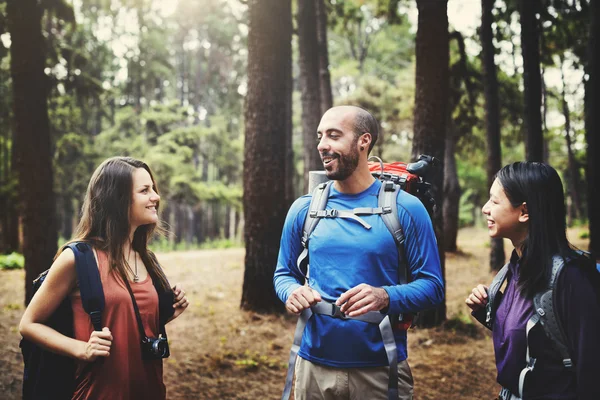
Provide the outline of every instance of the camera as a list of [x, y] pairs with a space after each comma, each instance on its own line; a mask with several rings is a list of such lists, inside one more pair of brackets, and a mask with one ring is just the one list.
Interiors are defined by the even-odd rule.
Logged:
[[168, 358], [170, 354], [168, 342], [166, 337], [162, 337], [162, 333], [158, 338], [149, 337], [145, 337], [142, 340], [142, 357], [147, 360], [156, 359]]

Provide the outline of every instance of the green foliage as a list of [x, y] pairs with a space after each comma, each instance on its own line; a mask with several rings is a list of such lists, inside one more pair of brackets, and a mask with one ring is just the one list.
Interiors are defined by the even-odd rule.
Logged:
[[11, 269], [20, 269], [24, 268], [24, 262], [25, 264], [24, 256], [18, 253], [13, 252], [13, 253], [6, 255], [0, 255], [0, 269], [6, 270]]
[[4, 310], [7, 311], [18, 311], [23, 309], [23, 305], [18, 303], [9, 303], [4, 306]]
[[246, 350], [241, 358], [235, 361], [235, 365], [242, 368], [246, 370], [255, 370], [260, 368], [279, 369], [285, 368], [287, 366], [285, 364], [275, 359], [271, 358], [266, 355], [255, 352], [252, 353]]
[[452, 332], [456, 337], [459, 341], [463, 337], [480, 338], [482, 335], [482, 330], [474, 323], [472, 318], [461, 310], [458, 314], [454, 316], [450, 319], [444, 322], [443, 327], [444, 330]]
[[220, 249], [237, 248], [242, 247], [242, 243], [236, 242], [229, 239], [220, 239], [210, 240], [210, 239], [200, 244], [200, 249]]
[[354, 104], [371, 111], [377, 118], [381, 127], [380, 136], [372, 154], [380, 156], [387, 161], [399, 160], [408, 161], [410, 157], [410, 146], [414, 97], [414, 72], [411, 67], [414, 59], [414, 37], [405, 16], [396, 16], [397, 1], [368, 2], [355, 0], [329, 4], [330, 12], [329, 52], [332, 84], [335, 102], [339, 104]]
[[456, 161], [460, 187], [465, 188], [461, 198], [461, 203], [464, 202], [464, 204], [471, 203], [472, 207], [481, 207], [487, 201], [488, 197], [487, 177], [485, 169], [485, 153], [481, 152], [478, 156], [472, 155], [468, 158], [463, 158], [457, 157]]
[[471, 189], [466, 189], [462, 194], [459, 201], [459, 228], [470, 226], [474, 225], [474, 212], [477, 212], [475, 205], [473, 201], [473, 195], [474, 191]]
[[[59, 199], [57, 209], [62, 216], [66, 204], [74, 207], [81, 201], [93, 168], [109, 156], [128, 155], [145, 160], [154, 171], [164, 210], [184, 206], [198, 217], [223, 214], [225, 208], [242, 212], [243, 116], [243, 95], [246, 85], [246, 60], [247, 6], [225, 0], [179, 1], [173, 15], [162, 15], [153, 0], [122, 1], [119, 9], [109, 0], [74, 2], [53, 0], [44, 2], [44, 23], [50, 96], [48, 103], [54, 151], [55, 190]], [[336, 104], [355, 104], [372, 111], [381, 124], [380, 138], [372, 153], [388, 161], [409, 161], [411, 150], [415, 81], [415, 31], [407, 16], [406, 7], [415, 6], [398, 0], [325, 0], [328, 10], [328, 41], [332, 87]], [[452, 124], [459, 138], [456, 154], [460, 186], [464, 189], [460, 202], [460, 226], [470, 225], [487, 199], [485, 112], [479, 55], [461, 56], [455, 34], [451, 43]], [[496, 2], [495, 21], [498, 72], [503, 164], [524, 159], [524, 130], [520, 65], [514, 60], [519, 51], [514, 27], [518, 25], [517, 1]], [[581, 22], [587, 16], [587, 2], [541, 1], [540, 19], [543, 25], [542, 58], [545, 69], [565, 62], [577, 69], [586, 63], [587, 24]], [[12, 110], [8, 47], [0, 45], [0, 156], [10, 155]], [[549, 160], [566, 177], [567, 160], [563, 125], [558, 124], [547, 129]], [[571, 109], [573, 147], [581, 177], [585, 171], [585, 136], [581, 100]], [[296, 90], [293, 108], [295, 181], [300, 183], [303, 149], [300, 133], [301, 111]], [[17, 181], [9, 163], [0, 162], [0, 200], [16, 201]], [[233, 244], [224, 239], [222, 216], [208, 236], [205, 228], [198, 237], [209, 239], [203, 246], [223, 248]], [[182, 244], [166, 238], [153, 242], [160, 248], [199, 248], [197, 243]], [[560, 110], [560, 94], [548, 87], [548, 112]], [[0, 3], [0, 35], [6, 30], [4, 15], [5, 3]], [[568, 94], [572, 99], [581, 88], [573, 87]], [[464, 40], [478, 41], [477, 35]]]
[[218, 249], [226, 249], [243, 247], [243, 243], [238, 242], [227, 239], [208, 239], [200, 243], [195, 242], [189, 243], [182, 241], [178, 243], [172, 242], [166, 237], [154, 238], [150, 243], [149, 248], [154, 252], [159, 252], [163, 253], [175, 251], [203, 250]]

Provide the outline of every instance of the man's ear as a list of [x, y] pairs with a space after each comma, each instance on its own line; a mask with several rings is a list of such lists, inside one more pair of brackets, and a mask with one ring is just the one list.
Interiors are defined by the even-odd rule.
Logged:
[[520, 210], [519, 221], [525, 223], [523, 222], [528, 222], [529, 218], [528, 210], [527, 205], [524, 201], [520, 207]]
[[370, 133], [366, 132], [359, 137], [358, 142], [359, 145], [361, 149], [366, 149], [368, 150], [372, 141], [372, 136]]

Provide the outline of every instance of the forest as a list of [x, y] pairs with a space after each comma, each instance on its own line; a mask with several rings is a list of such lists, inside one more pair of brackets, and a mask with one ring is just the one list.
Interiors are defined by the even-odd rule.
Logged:
[[[433, 219], [443, 266], [464, 250], [458, 238], [461, 231], [485, 226], [480, 213], [495, 173], [506, 163], [523, 160], [547, 162], [558, 170], [565, 186], [569, 229], [574, 229], [586, 250], [600, 255], [600, 177], [599, 138], [600, 120], [600, 0], [0, 0], [0, 267], [22, 266], [23, 299], [11, 299], [11, 304], [27, 304], [32, 296], [31, 281], [50, 266], [58, 247], [73, 236], [89, 177], [102, 160], [118, 154], [142, 159], [152, 167], [160, 191], [162, 214], [168, 232], [149, 244], [158, 253], [245, 248], [236, 307], [261, 316], [285, 312], [272, 287], [283, 222], [293, 200], [306, 193], [308, 171], [323, 169], [316, 147], [315, 132], [322, 114], [333, 105], [353, 104], [369, 110], [379, 121], [381, 134], [373, 153], [386, 161], [414, 161], [421, 153], [435, 156], [442, 164], [431, 180], [437, 207]], [[497, 270], [505, 263], [508, 249], [501, 239], [484, 239], [482, 274]], [[445, 304], [423, 314], [422, 323], [425, 328], [439, 326], [449, 318]]]

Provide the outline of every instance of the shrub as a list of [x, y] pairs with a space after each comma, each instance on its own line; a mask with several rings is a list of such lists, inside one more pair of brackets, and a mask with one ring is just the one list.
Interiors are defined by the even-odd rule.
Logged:
[[20, 269], [24, 268], [24, 256], [18, 253], [14, 252], [7, 255], [0, 255], [0, 269]]

